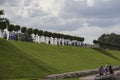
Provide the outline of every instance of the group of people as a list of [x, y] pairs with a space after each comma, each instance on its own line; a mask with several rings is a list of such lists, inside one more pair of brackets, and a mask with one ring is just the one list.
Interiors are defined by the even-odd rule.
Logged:
[[15, 32], [9, 33], [9, 36], [6, 35], [8, 34], [5, 32], [3, 32], [3, 38], [6, 39], [7, 39], [7, 36], [9, 41], [10, 40], [17, 40], [17, 34]]
[[105, 75], [112, 74], [114, 73], [111, 65], [110, 64], [106, 64], [104, 68], [102, 65], [99, 69], [99, 75], [101, 76]]

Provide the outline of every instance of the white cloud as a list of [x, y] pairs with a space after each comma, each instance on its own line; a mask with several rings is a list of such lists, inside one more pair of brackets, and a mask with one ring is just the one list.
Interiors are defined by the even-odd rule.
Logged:
[[110, 33], [115, 33], [120, 34], [119, 28], [120, 30], [120, 25], [118, 25], [110, 26], [109, 29], [106, 27], [102, 28], [104, 27], [96, 26], [89, 26], [89, 24], [88, 23], [84, 23], [82, 24], [83, 26], [76, 30], [72, 31], [62, 31], [61, 33], [69, 34], [74, 35], [85, 37], [85, 43], [93, 44], [93, 40], [97, 40], [103, 33], [109, 34]]
[[94, 0], [87, 0], [87, 6], [89, 7], [93, 7], [95, 3], [94, 4]]
[[[41, 0], [37, 1], [39, 0], [34, 0], [30, 2], [29, 5], [30, 6], [26, 6], [29, 8], [34, 8], [39, 10], [43, 10], [41, 11], [51, 14], [49, 15], [53, 15], [57, 17], [59, 14], [61, 10], [61, 9], [64, 5], [64, 0]], [[26, 7], [25, 5], [23, 6]]]

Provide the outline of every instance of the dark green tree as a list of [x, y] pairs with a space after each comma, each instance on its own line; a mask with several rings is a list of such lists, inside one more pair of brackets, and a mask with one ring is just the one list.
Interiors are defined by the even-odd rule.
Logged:
[[52, 32], [48, 32], [48, 36], [49, 38], [48, 43], [51, 44], [51, 42]]
[[40, 42], [42, 35], [43, 37], [43, 30], [39, 30], [38, 32], [39, 40]]
[[6, 30], [6, 28], [9, 24], [9, 20], [6, 18], [1, 18], [1, 15], [4, 15], [4, 10], [0, 10], [0, 30], [2, 33], [2, 35], [5, 28]]
[[120, 47], [120, 40], [119, 42], [120, 38], [120, 35], [119, 34], [111, 33], [109, 34], [103, 34], [99, 37], [97, 41], [99, 42], [99, 46], [106, 49], [115, 49], [119, 50], [120, 49], [119, 45]]
[[27, 29], [26, 27], [22, 27], [21, 30], [22, 33], [26, 33]]
[[14, 29], [14, 25], [12, 24], [10, 24], [7, 28], [7, 30], [11, 33]]
[[11, 24], [7, 27], [7, 29], [9, 32], [9, 39], [12, 40], [13, 40], [13, 37], [11, 32], [14, 30], [14, 26], [15, 25]]
[[37, 35], [39, 31], [38, 29], [34, 29], [33, 32], [35, 36], [34, 37], [34, 41], [37, 42], [38, 42], [37, 37]]
[[47, 37], [49, 36], [49, 32], [47, 31], [45, 31], [44, 30], [43, 35], [45, 37], [45, 41], [47, 44]]
[[49, 33], [48, 31], [44, 31], [43, 34], [45, 37], [48, 37]]
[[98, 40], [93, 40], [94, 45], [95, 44], [98, 44], [99, 43]]
[[0, 10], [0, 16], [3, 15], [4, 15], [4, 10]]
[[54, 44], [55, 42], [56, 39], [54, 38], [57, 38], [57, 33], [52, 33], [53, 41]]
[[20, 31], [20, 26], [19, 25], [15, 25], [14, 27], [14, 31], [18, 33], [19, 29]]
[[6, 18], [0, 18], [0, 28], [3, 33], [4, 28], [5, 30], [6, 28], [9, 24], [9, 20]]
[[28, 28], [27, 31], [27, 32], [30, 36], [33, 32], [33, 29], [32, 28]]
[[37, 35], [39, 31], [38, 29], [34, 29], [33, 32], [36, 36]]
[[38, 33], [39, 36], [43, 36], [43, 30], [39, 30]]

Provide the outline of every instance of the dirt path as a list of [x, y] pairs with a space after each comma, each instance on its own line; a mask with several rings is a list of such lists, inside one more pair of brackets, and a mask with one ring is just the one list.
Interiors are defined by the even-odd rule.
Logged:
[[[86, 76], [88, 77], [84, 77], [78, 78], [81, 80], [95, 80], [96, 76], [97, 75], [98, 75], [97, 73], [96, 75]], [[119, 73], [120, 73], [120, 70], [116, 71], [114, 71], [114, 73], [115, 75]], [[109, 76], [104, 76], [102, 77], [107, 77], [112, 75], [107, 75]]]

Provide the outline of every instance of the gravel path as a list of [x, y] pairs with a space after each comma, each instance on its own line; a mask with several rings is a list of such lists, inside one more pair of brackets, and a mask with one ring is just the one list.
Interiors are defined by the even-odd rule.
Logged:
[[[95, 75], [93, 75], [85, 77], [79, 78], [81, 80], [95, 80], [96, 76], [97, 75], [99, 75], [97, 74]], [[114, 71], [114, 75], [118, 74], [119, 73], [120, 75], [120, 70], [116, 71]], [[107, 75], [109, 76], [104, 76], [102, 77], [107, 77], [112, 75]], [[99, 76], [98, 78], [100, 78]]]

